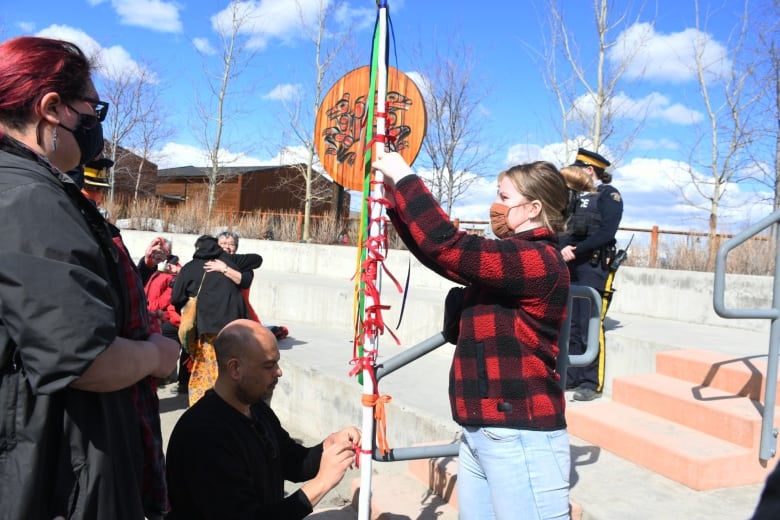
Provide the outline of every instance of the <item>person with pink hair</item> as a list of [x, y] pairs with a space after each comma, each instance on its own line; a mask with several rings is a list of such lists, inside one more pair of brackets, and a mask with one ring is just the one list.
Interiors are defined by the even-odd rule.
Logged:
[[[143, 471], [145, 467], [142, 422], [134, 403], [134, 392], [152, 378], [168, 375], [176, 364], [179, 345], [155, 332], [147, 318], [142, 284], [123, 268], [122, 255], [104, 218], [65, 172], [93, 160], [103, 149], [102, 123], [108, 111], [108, 103], [101, 101], [91, 78], [91, 63], [77, 46], [65, 41], [35, 37], [19, 37], [0, 43], [0, 230], [4, 237], [0, 263], [0, 409], [0, 518], [49, 519], [53, 518], [134, 520], [165, 514], [145, 508]], [[134, 312], [142, 301], [143, 312]]]

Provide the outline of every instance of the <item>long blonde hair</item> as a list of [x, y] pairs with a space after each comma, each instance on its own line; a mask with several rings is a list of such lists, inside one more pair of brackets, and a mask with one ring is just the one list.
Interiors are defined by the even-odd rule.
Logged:
[[590, 176], [585, 172], [583, 168], [575, 165], [572, 165], [561, 168], [560, 173], [564, 178], [568, 187], [569, 188], [579, 193], [586, 192], [592, 193], [596, 191], [594, 184]]
[[537, 200], [541, 202], [542, 208], [539, 217], [543, 226], [548, 228], [555, 232], [562, 232], [565, 227], [565, 212], [568, 201], [567, 187], [564, 178], [558, 170], [552, 163], [545, 161], [538, 161], [531, 163], [523, 164], [514, 166], [500, 173], [498, 177], [498, 183], [505, 177], [509, 178], [517, 190], [529, 201]]

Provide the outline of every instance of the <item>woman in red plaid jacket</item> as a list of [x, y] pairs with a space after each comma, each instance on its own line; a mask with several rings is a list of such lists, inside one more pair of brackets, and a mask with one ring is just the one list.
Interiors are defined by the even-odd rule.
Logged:
[[564, 179], [554, 165], [542, 161], [512, 167], [498, 175], [498, 196], [490, 209], [491, 227], [498, 239], [489, 239], [457, 230], [423, 183], [397, 153], [381, 152], [373, 166], [384, 174], [392, 209], [387, 211], [393, 225], [410, 250], [424, 264], [446, 278], [465, 286], [458, 339], [450, 372], [449, 392], [453, 419], [463, 427], [459, 456], [458, 493], [460, 519], [495, 518], [501, 520], [519, 518], [558, 519], [569, 518], [569, 489], [570, 457], [564, 410], [566, 405], [556, 369], [559, 333], [565, 318], [570, 281], [568, 270], [558, 249], [556, 234], [564, 229], [568, 193]]

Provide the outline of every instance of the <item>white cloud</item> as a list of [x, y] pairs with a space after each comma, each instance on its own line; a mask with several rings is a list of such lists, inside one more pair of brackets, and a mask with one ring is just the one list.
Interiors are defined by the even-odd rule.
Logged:
[[[82, 50], [95, 64], [95, 70], [98, 75], [111, 79], [122, 77], [139, 77], [145, 69], [142, 65], [135, 61], [123, 47], [116, 45], [108, 48], [104, 48], [90, 36], [81, 30], [62, 25], [53, 25], [38, 32], [37, 36], [57, 38], [74, 43], [79, 46]], [[146, 71], [146, 79], [153, 82], [157, 79], [153, 73]]]
[[[285, 164], [306, 163], [308, 160], [308, 150], [303, 146], [298, 145], [283, 147], [276, 155], [269, 159], [264, 160], [264, 164]], [[313, 167], [316, 169], [321, 169], [321, 163], [320, 163], [317, 155], [315, 153]]]
[[[591, 148], [591, 142], [582, 135], [570, 140], [567, 146], [561, 142], [544, 145], [538, 145], [530, 143], [517, 144], [510, 147], [505, 160], [505, 166], [507, 166], [541, 160], [548, 161], [559, 167], [563, 165], [571, 164], [575, 161], [576, 152], [579, 147]], [[602, 145], [601, 152], [608, 158], [611, 154], [607, 145]]]
[[24, 33], [33, 33], [35, 29], [36, 25], [34, 22], [27, 22], [21, 21], [16, 23], [16, 26]]
[[[615, 170], [613, 183], [621, 192], [624, 202], [623, 227], [649, 228], [655, 225], [668, 230], [707, 230], [709, 202], [696, 190], [688, 172], [689, 166], [679, 160], [636, 158]], [[748, 222], [754, 222], [772, 211], [766, 203], [759, 200], [768, 196], [749, 189], [743, 190], [741, 184], [729, 183], [720, 202], [719, 215], [719, 231], [727, 232], [744, 228]], [[693, 171], [693, 175], [699, 183], [706, 182], [712, 179], [704, 172]], [[678, 186], [682, 186], [688, 202], [682, 197]]]
[[263, 95], [263, 99], [278, 101], [283, 101], [300, 99], [303, 93], [303, 88], [301, 84], [281, 84], [276, 86], [270, 91], [267, 94]]
[[157, 164], [159, 169], [162, 169], [192, 165], [202, 165], [207, 163], [207, 153], [202, 149], [194, 146], [178, 143], [169, 142], [165, 144], [161, 150], [155, 151], [152, 155], [151, 160]]
[[650, 23], [638, 23], [631, 26], [618, 36], [615, 46], [609, 50], [607, 57], [613, 65], [624, 64], [629, 61], [625, 74], [628, 79], [648, 79], [666, 83], [683, 83], [696, 79], [696, 54], [700, 52], [708, 77], [720, 77], [731, 65], [726, 48], [710, 34], [691, 28], [678, 32], [665, 34], [657, 32]]
[[[621, 193], [624, 203], [624, 212], [621, 226], [646, 229], [656, 226], [663, 230], [706, 231], [708, 215], [701, 207], [707, 207], [707, 201], [695, 190], [687, 172], [688, 165], [680, 161], [665, 159], [635, 158], [613, 170], [613, 184]], [[757, 193], [741, 184], [730, 183], [721, 202], [719, 228], [728, 232], [744, 228], [748, 222], [754, 222], [772, 212], [767, 203], [760, 201], [770, 196], [765, 193]], [[468, 192], [468, 196], [454, 205], [452, 217], [464, 220], [487, 220], [487, 211], [495, 196], [495, 175], [478, 181]], [[505, 160], [507, 165], [547, 159], [557, 165], [570, 164], [574, 157], [566, 157], [564, 143], [544, 145], [525, 143], [511, 146]], [[666, 138], [656, 142], [642, 144], [648, 148], [673, 148], [676, 144]], [[685, 194], [698, 208], [682, 199], [677, 185], [685, 185]], [[568, 147], [570, 155], [577, 147], [577, 140], [573, 140]], [[632, 233], [626, 232], [621, 235], [621, 243], [625, 243]], [[696, 176], [699, 180], [706, 181], [707, 175], [697, 171]], [[608, 148], [603, 150], [604, 155], [610, 156]], [[587, 143], [582, 140], [581, 145], [587, 147]]]
[[519, 164], [528, 162], [540, 158], [542, 154], [542, 148], [538, 145], [530, 143], [519, 143], [509, 147], [505, 161], [505, 165]]
[[207, 55], [212, 55], [216, 54], [216, 50], [211, 44], [207, 38], [196, 37], [192, 39], [193, 46], [202, 54]]
[[661, 107], [655, 107], [656, 109], [649, 114], [651, 118], [664, 120], [672, 124], [685, 125], [689, 125], [697, 123], [703, 120], [704, 116], [701, 112], [684, 106], [678, 103]]
[[[699, 122], [704, 118], [702, 113], [679, 104], [672, 104], [667, 96], [656, 92], [650, 94], [642, 98], [632, 98], [623, 92], [619, 92], [608, 101], [607, 109], [614, 117], [640, 121], [648, 119], [656, 119], [679, 125], [689, 125]], [[591, 95], [585, 94], [576, 99], [574, 103], [579, 114], [583, 114], [587, 117], [595, 117], [595, 100]]]
[[91, 60], [101, 53], [102, 48], [98, 42], [81, 30], [64, 25], [60, 25], [54, 24], [40, 31], [35, 35], [42, 37], [55, 38], [75, 43]]
[[[172, 142], [168, 142], [159, 150], [153, 153], [152, 161], [156, 163], [160, 169], [187, 166], [202, 166], [208, 163], [208, 153], [203, 148], [187, 144]], [[220, 150], [220, 158], [225, 166], [257, 166], [287, 164], [305, 162], [308, 155], [304, 147], [297, 146], [283, 148], [274, 156], [270, 158], [260, 158], [251, 156], [244, 153], [235, 153], [224, 149]], [[320, 164], [315, 161], [315, 169]]]
[[411, 71], [404, 74], [413, 81], [420, 91], [424, 101], [429, 100], [431, 95], [429, 79], [420, 72], [416, 71]]
[[[241, 33], [249, 38], [249, 47], [263, 50], [270, 40], [275, 38], [284, 41], [292, 41], [301, 31], [302, 24], [296, 3], [283, 0], [254, 0], [235, 3], [238, 15], [243, 21]], [[232, 26], [233, 8], [230, 4], [211, 18], [212, 28], [220, 34], [226, 34], [230, 32]], [[301, 6], [302, 11], [306, 12], [309, 2], [305, 1]]]
[[120, 23], [125, 25], [141, 27], [161, 32], [178, 33], [182, 32], [183, 27], [179, 14], [179, 4], [157, 0], [112, 0], [111, 3], [120, 18]]
[[[235, 3], [239, 16], [244, 22], [240, 30], [241, 34], [249, 38], [248, 43], [250, 48], [262, 50], [274, 39], [287, 43], [306, 38], [306, 28], [316, 27], [319, 8], [327, 9], [331, 8], [331, 0], [300, 0], [293, 2], [286, 0], [246, 0]], [[353, 9], [343, 4], [334, 12], [333, 21], [347, 27], [357, 28], [361, 20], [369, 19], [373, 24], [373, 9]], [[232, 10], [230, 5], [210, 18], [212, 27], [217, 33], [226, 34], [230, 31], [232, 20]]]
[[662, 138], [657, 140], [649, 139], [636, 139], [633, 143], [633, 148], [636, 150], [675, 150], [679, 149], [679, 142], [666, 138]]

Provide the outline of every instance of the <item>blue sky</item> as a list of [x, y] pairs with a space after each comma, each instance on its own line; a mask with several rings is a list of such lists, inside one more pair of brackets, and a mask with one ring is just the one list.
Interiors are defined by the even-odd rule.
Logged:
[[[455, 206], [451, 216], [466, 220], [487, 218], [487, 209], [495, 194], [495, 173], [513, 163], [542, 159], [566, 165], [573, 157], [563, 157], [555, 101], [545, 84], [538, 54], [545, 48], [545, 1], [445, 2], [441, 0], [389, 1], [397, 56], [392, 64], [411, 75], [427, 71], [410, 69], [413, 49], [445, 48], [452, 37], [471, 49], [476, 59], [475, 77], [490, 88], [480, 103], [484, 146], [495, 146], [485, 167], [487, 172]], [[621, 191], [626, 206], [622, 226], [647, 228], [658, 224], [662, 229], [705, 230], [707, 214], [684, 202], [674, 186], [694, 145], [704, 113], [693, 72], [690, 41], [702, 36], [714, 60], [726, 51], [742, 6], [736, 1], [700, 0], [701, 9], [709, 14], [706, 27], [696, 30], [693, 2], [659, 0], [646, 3], [643, 12], [629, 11], [628, 21], [614, 36], [627, 43], [642, 33], [646, 43], [631, 62], [617, 91], [627, 106], [640, 107], [648, 114], [630, 149], [615, 161], [613, 184]], [[158, 150], [159, 167], [206, 164], [197, 136], [196, 99], [205, 92], [204, 63], [211, 67], [218, 56], [208, 53], [220, 45], [214, 22], [227, 6], [226, 0], [170, 1], [157, 0], [40, 0], [33, 2], [7, 2], [0, 17], [0, 36], [41, 35], [72, 40], [93, 55], [98, 54], [104, 67], [129, 71], [146, 69], [160, 86], [167, 123], [176, 131]], [[249, 37], [255, 53], [228, 101], [234, 112], [225, 141], [225, 152], [239, 165], [278, 162], [281, 147], [297, 145], [290, 136], [284, 102], [297, 95], [306, 100], [313, 88], [313, 48], [303, 39], [295, 0], [263, 0], [246, 3], [260, 13]], [[376, 2], [349, 0], [338, 13], [337, 22], [353, 28], [353, 44], [343, 53], [342, 71], [368, 63]], [[734, 232], [770, 213], [770, 207], [757, 201], [762, 188], [755, 183], [729, 184], [721, 219], [723, 232]], [[575, 36], [583, 50], [596, 45], [591, 1], [565, 1], [565, 17], [573, 27], [583, 27]], [[298, 0], [305, 13], [313, 11], [321, 0]], [[618, 124], [630, 129], [634, 123], [628, 114]], [[612, 60], [622, 59], [617, 47], [609, 55]], [[615, 11], [623, 12], [631, 2], [621, 2]], [[610, 158], [610, 141], [600, 151]], [[100, 91], [101, 73], [94, 78]]]

